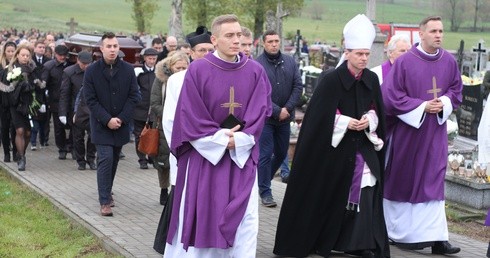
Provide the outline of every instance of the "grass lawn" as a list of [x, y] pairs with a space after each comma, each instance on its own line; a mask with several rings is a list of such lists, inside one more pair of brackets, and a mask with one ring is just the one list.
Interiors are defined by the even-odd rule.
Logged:
[[[76, 0], [72, 1], [60, 0], [45, 0], [41, 1], [23, 0], [1, 0], [0, 5], [0, 28], [7, 27], [14, 27], [23, 29], [38, 28], [44, 31], [68, 32], [68, 27], [65, 23], [72, 17], [78, 22], [77, 32], [83, 32], [106, 31], [123, 32], [127, 34], [134, 33], [135, 28], [130, 4], [124, 0]], [[346, 22], [357, 14], [366, 12], [366, 0], [304, 0], [305, 6], [299, 17], [286, 17], [284, 24], [284, 35], [295, 34], [297, 29], [301, 30], [302, 35], [308, 40], [320, 39], [329, 43], [340, 42], [342, 30]], [[450, 23], [448, 19], [441, 10], [435, 10], [430, 1], [418, 0], [396, 0], [394, 4], [388, 4], [377, 1], [376, 16], [376, 21], [380, 23], [400, 23], [417, 24], [425, 17], [429, 15], [441, 15], [444, 20], [446, 30], [444, 44], [445, 49], [458, 49], [461, 38], [465, 40], [465, 49], [470, 50], [481, 38], [490, 43], [490, 33], [449, 32]], [[170, 14], [170, 0], [159, 0], [160, 9], [155, 12], [150, 32], [154, 34], [168, 31], [168, 22]], [[322, 20], [312, 20], [312, 5], [316, 1], [321, 5], [322, 13]], [[195, 25], [186, 21], [184, 12], [184, 31], [188, 33], [194, 29]], [[473, 22], [470, 14], [463, 26], [470, 26]], [[241, 12], [237, 11], [238, 17]]]
[[87, 230], [81, 226], [72, 222], [48, 200], [26, 186], [21, 184], [10, 177], [5, 170], [0, 168], [0, 257], [116, 257], [118, 256], [106, 252], [96, 238]]

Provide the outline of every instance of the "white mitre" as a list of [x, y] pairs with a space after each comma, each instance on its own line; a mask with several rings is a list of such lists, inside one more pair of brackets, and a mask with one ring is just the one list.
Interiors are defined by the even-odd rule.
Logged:
[[[375, 29], [373, 24], [369, 18], [363, 14], [358, 14], [348, 22], [345, 26], [343, 30], [344, 44], [344, 49], [371, 49], [376, 33]], [[337, 67], [346, 60], [343, 54]]]

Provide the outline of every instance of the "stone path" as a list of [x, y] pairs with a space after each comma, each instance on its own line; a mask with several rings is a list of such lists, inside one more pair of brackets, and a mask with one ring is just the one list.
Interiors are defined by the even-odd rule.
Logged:
[[[121, 254], [126, 257], [162, 257], [152, 249], [155, 231], [163, 207], [158, 203], [159, 191], [156, 169], [140, 170], [134, 151], [134, 145], [128, 144], [123, 148], [126, 158], [120, 161], [114, 188], [114, 196], [117, 206], [113, 209], [115, 217], [100, 217], [99, 212], [99, 205], [97, 199], [96, 172], [91, 170], [78, 171], [75, 160], [58, 160], [57, 148], [52, 145], [36, 151], [27, 150], [27, 170], [18, 173], [16, 163], [0, 163], [11, 175], [47, 197], [58, 207], [74, 220], [83, 225], [101, 239], [107, 249]], [[275, 257], [272, 253], [276, 224], [286, 185], [275, 179], [272, 184], [274, 195], [279, 206], [275, 208], [260, 207], [260, 220], [257, 253], [257, 257], [262, 258]], [[486, 249], [488, 244], [459, 235], [450, 234], [450, 239], [453, 244], [462, 248], [462, 252], [452, 257], [485, 257]], [[434, 257], [430, 253], [430, 249], [419, 251], [404, 251], [392, 246], [391, 251], [391, 257]], [[343, 254], [338, 254], [331, 257], [351, 257]]]

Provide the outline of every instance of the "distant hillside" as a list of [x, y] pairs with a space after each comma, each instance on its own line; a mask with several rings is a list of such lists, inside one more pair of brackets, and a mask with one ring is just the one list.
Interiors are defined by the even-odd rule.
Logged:
[[[77, 32], [111, 31], [129, 34], [135, 32], [134, 22], [131, 17], [131, 7], [129, 3], [123, 0], [74, 0], [70, 1], [64, 0], [44, 0], [40, 1], [26, 0], [0, 0], [0, 28], [9, 27], [15, 27], [21, 29], [38, 28], [44, 31], [68, 32], [69, 28], [66, 24], [72, 16], [78, 23]], [[342, 29], [345, 23], [356, 14], [365, 12], [366, 0], [305, 0], [305, 6], [299, 17], [286, 17], [284, 25], [284, 35], [294, 35], [297, 29], [301, 30], [303, 37], [309, 41], [318, 39], [332, 43], [340, 41]], [[394, 0], [395, 4], [380, 3], [386, 1], [377, 1], [377, 9], [376, 20], [380, 23], [390, 23], [388, 22], [418, 24], [423, 17], [434, 14], [442, 15], [439, 10], [433, 10], [432, 1], [418, 0]], [[470, 49], [480, 38], [490, 41], [490, 33], [454, 33], [446, 32], [445, 47], [449, 49], [458, 49], [460, 39], [466, 40], [466, 49]], [[167, 31], [170, 6], [170, 0], [161, 0], [160, 8], [156, 13], [151, 28], [151, 34], [163, 33]], [[192, 31], [194, 26], [184, 21], [184, 29], [188, 32]], [[449, 28], [448, 22], [445, 18], [445, 27]], [[312, 18], [321, 16], [321, 20]]]

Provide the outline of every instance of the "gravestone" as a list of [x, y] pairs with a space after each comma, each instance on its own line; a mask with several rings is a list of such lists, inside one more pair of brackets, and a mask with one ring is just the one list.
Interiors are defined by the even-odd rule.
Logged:
[[467, 137], [474, 140], [477, 140], [477, 132], [483, 109], [483, 94], [481, 84], [477, 85], [463, 85], [463, 99], [462, 103], [456, 113], [458, 120], [458, 127], [459, 125], [458, 133], [460, 136]]
[[70, 27], [70, 32], [69, 36], [71, 36], [75, 34], [75, 27], [79, 25], [78, 24], [73, 17], [72, 17], [69, 22], [66, 23], [66, 25]]
[[466, 84], [464, 83], [462, 92], [463, 98], [462, 103], [456, 113], [457, 114], [459, 130], [458, 133], [460, 136], [467, 137], [474, 140], [477, 140], [478, 127], [481, 117], [483, 109], [483, 103], [484, 99], [483, 88], [481, 84], [483, 76], [483, 71], [485, 71], [488, 58], [488, 50], [484, 47], [484, 43], [481, 39], [475, 48], [474, 47], [470, 56], [463, 61], [462, 74], [468, 76], [473, 83]]
[[306, 73], [305, 78], [305, 96], [309, 99], [311, 98], [314, 92], [317, 85], [318, 81], [319, 74], [311, 73]]

